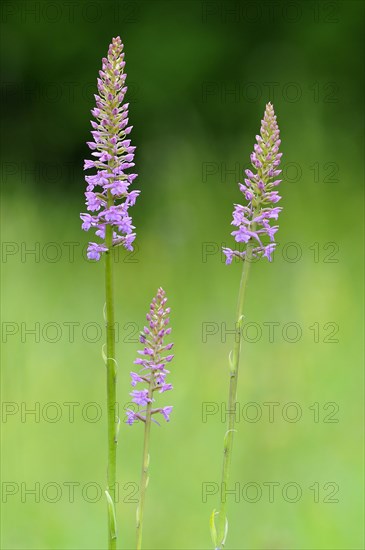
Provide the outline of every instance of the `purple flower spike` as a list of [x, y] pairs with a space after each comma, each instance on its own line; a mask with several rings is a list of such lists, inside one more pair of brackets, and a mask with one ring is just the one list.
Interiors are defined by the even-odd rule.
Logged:
[[131, 425], [136, 421], [138, 420], [137, 414], [133, 411], [129, 409], [127, 409], [126, 414], [127, 414], [127, 418], [126, 423], [130, 425]]
[[161, 413], [164, 417], [167, 422], [171, 419], [169, 417], [173, 408], [172, 406], [167, 406], [160, 410]]
[[[244, 243], [255, 242], [255, 246], [252, 250], [253, 258], [266, 257], [270, 262], [276, 245], [273, 238], [279, 226], [270, 226], [270, 219], [276, 219], [283, 208], [272, 206], [281, 199], [276, 189], [281, 180], [276, 178], [282, 172], [278, 168], [282, 154], [278, 152], [280, 144], [279, 131], [273, 107], [269, 102], [265, 110], [264, 117], [261, 123], [260, 135], [255, 137], [257, 142], [254, 147], [254, 152], [250, 155], [253, 170], [245, 170], [245, 184], [239, 183], [239, 188], [248, 202], [247, 206], [235, 205], [232, 224], [238, 228], [231, 233], [237, 243]], [[239, 251], [228, 248], [223, 248], [223, 252], [226, 257], [226, 264], [231, 264], [234, 257], [245, 259], [246, 251]], [[270, 243], [261, 242], [263, 237], [269, 239]]]
[[144, 390], [134, 390], [129, 394], [133, 397], [132, 401], [141, 406], [146, 406], [147, 404], [148, 403], [153, 401], [153, 399], [149, 398], [148, 393], [149, 393], [147, 389], [142, 389]]
[[148, 322], [148, 327], [146, 326], [141, 334], [141, 341], [144, 345], [143, 350], [138, 351], [140, 356], [133, 362], [141, 367], [139, 373], [131, 372], [131, 384], [134, 389], [138, 384], [145, 384], [145, 389], [135, 389], [130, 394], [134, 403], [143, 408], [136, 411], [127, 410], [127, 424], [131, 425], [137, 420], [141, 420], [145, 422], [147, 415], [161, 414], [167, 422], [169, 420], [169, 416], [172, 410], [172, 406], [168, 406], [161, 408], [152, 408], [153, 397], [155, 392], [163, 393], [173, 389], [172, 385], [166, 382], [166, 376], [170, 373], [165, 367], [166, 363], [170, 363], [174, 356], [165, 354], [173, 347], [172, 343], [165, 344], [164, 338], [171, 333], [171, 329], [166, 326], [169, 321], [170, 308], [166, 307], [167, 298], [163, 289], [159, 288], [156, 296], [152, 301], [149, 312], [146, 317]]
[[[84, 170], [95, 169], [97, 174], [86, 176], [87, 189], [85, 194], [87, 210], [93, 214], [81, 214], [82, 223], [82, 229], [86, 231], [95, 227], [98, 238], [105, 239], [105, 228], [107, 224], [113, 227], [113, 246], [123, 245], [127, 250], [133, 250], [132, 243], [135, 238], [134, 227], [128, 212], [129, 207], [134, 205], [140, 192], [136, 190], [129, 191], [129, 187], [138, 175], [124, 172], [134, 166], [134, 148], [126, 137], [131, 132], [131, 127], [126, 127], [128, 123], [128, 103], [123, 103], [127, 89], [125, 85], [126, 75], [123, 70], [125, 66], [123, 48], [120, 37], [113, 38], [109, 48], [107, 58], [103, 58], [98, 80], [98, 93], [95, 97], [96, 107], [91, 112], [97, 121], [91, 121], [93, 141], [86, 142], [92, 152], [93, 160], [84, 160]], [[109, 251], [104, 242], [98, 244], [90, 242], [87, 253], [89, 259], [99, 260], [102, 253]]]

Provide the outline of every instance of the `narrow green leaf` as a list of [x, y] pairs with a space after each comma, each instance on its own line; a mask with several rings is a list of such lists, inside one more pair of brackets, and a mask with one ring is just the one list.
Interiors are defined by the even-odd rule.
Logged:
[[136, 523], [137, 529], [140, 525], [140, 505], [138, 505], [136, 511]]
[[107, 367], [107, 354], [106, 356], [105, 350], [106, 344], [103, 344], [102, 349], [102, 357], [105, 364]]
[[217, 514], [216, 510], [214, 509], [210, 517], [210, 531], [213, 544], [216, 549], [217, 547], [217, 532], [215, 524], [215, 517]]
[[117, 537], [116, 524], [116, 518], [115, 507], [112, 499], [107, 489], [105, 492], [107, 500], [108, 508], [109, 530], [112, 539], [116, 539]]
[[227, 537], [228, 531], [228, 520], [226, 516], [225, 521], [225, 529], [224, 536], [222, 541], [221, 543], [223, 547], [224, 545]]
[[233, 352], [232, 349], [229, 353], [229, 362], [230, 372], [234, 372], [235, 368], [234, 370], [233, 353]]

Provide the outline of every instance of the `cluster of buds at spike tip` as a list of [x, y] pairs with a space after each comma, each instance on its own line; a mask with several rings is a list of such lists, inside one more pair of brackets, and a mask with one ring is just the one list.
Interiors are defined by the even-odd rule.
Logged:
[[[128, 125], [128, 103], [123, 104], [124, 99], [127, 89], [125, 85], [126, 75], [124, 71], [125, 65], [123, 47], [120, 37], [113, 38], [108, 51], [108, 56], [102, 60], [102, 66], [97, 83], [98, 95], [95, 95], [96, 106], [91, 112], [95, 119], [91, 121], [93, 141], [87, 143], [92, 152], [93, 160], [85, 160], [84, 169], [96, 169], [96, 174], [84, 177], [87, 183], [87, 189], [85, 194], [87, 210], [93, 214], [81, 214], [82, 224], [82, 229], [87, 230], [95, 228], [97, 236], [104, 241], [107, 225], [111, 225], [113, 229], [113, 246], [123, 245], [127, 250], [133, 250], [132, 244], [135, 238], [134, 227], [128, 212], [130, 206], [134, 205], [139, 194], [138, 190], [129, 191], [129, 187], [138, 174], [128, 174], [124, 172], [134, 166], [133, 162], [135, 147], [131, 146], [131, 141], [127, 137], [133, 128]], [[99, 260], [102, 253], [108, 250], [105, 242], [89, 242], [87, 254], [89, 259]]]
[[[282, 207], [272, 206], [281, 199], [276, 189], [282, 179], [277, 179], [281, 173], [279, 166], [282, 153], [279, 153], [279, 147], [281, 142], [279, 138], [279, 131], [273, 107], [269, 102], [265, 110], [264, 117], [261, 123], [260, 135], [256, 136], [256, 144], [250, 158], [253, 170], [245, 170], [246, 177], [243, 184], [239, 182], [239, 187], [248, 204], [244, 206], [235, 203], [232, 225], [238, 228], [231, 233], [237, 243], [246, 243], [253, 242], [252, 257], [257, 258], [264, 255], [270, 262], [275, 248], [274, 236], [278, 229], [278, 225], [270, 225], [271, 220], [277, 220]], [[228, 248], [223, 248], [227, 264], [231, 263], [234, 257], [244, 259], [247, 250], [239, 251]]]
[[[138, 352], [142, 357], [138, 358], [133, 362], [141, 367], [139, 372], [131, 372], [131, 384], [133, 388], [142, 383], [146, 388], [133, 390], [130, 394], [134, 403], [139, 407], [138, 411], [127, 409], [127, 418], [126, 422], [131, 425], [137, 420], [146, 421], [146, 413], [148, 404], [153, 403], [155, 399], [156, 392], [161, 393], [173, 389], [172, 385], [166, 382], [166, 376], [170, 372], [165, 368], [166, 364], [170, 363], [174, 356], [168, 353], [173, 347], [172, 343], [164, 344], [164, 338], [170, 334], [172, 329], [168, 327], [169, 321], [170, 307], [165, 307], [167, 300], [164, 290], [159, 287], [156, 297], [154, 297], [150, 306], [150, 311], [146, 316], [147, 324], [140, 336], [140, 342], [144, 345], [144, 349]], [[161, 414], [167, 422], [170, 416], [173, 406], [166, 406], [162, 408], [157, 408], [152, 405], [150, 409], [151, 415]]]

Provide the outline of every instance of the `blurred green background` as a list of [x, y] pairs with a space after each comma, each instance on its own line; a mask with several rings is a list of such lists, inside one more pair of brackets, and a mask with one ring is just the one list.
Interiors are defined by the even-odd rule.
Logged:
[[[242, 199], [237, 186], [250, 155], [266, 102], [273, 101], [281, 131], [284, 175], [278, 249], [273, 264], [261, 262], [252, 268], [245, 308], [247, 327], [238, 389], [239, 417], [230, 479], [239, 496], [228, 495], [229, 530], [227, 549], [363, 549], [363, 451], [362, 290], [363, 112], [363, 55], [364, 5], [361, 1], [226, 2], [214, 1], [2, 2], [2, 292], [2, 490], [1, 541], [3, 549], [103, 549], [106, 542], [106, 504], [96, 489], [104, 489], [106, 468], [105, 371], [101, 357], [104, 291], [102, 263], [86, 262], [82, 253], [90, 235], [81, 231], [79, 213], [85, 211], [82, 163], [88, 156], [89, 123], [97, 74], [112, 36], [121, 35], [125, 45], [133, 144], [137, 145], [136, 165], [141, 196], [133, 210], [138, 247], [135, 255], [120, 254], [115, 263], [119, 374], [118, 391], [121, 411], [128, 401], [129, 375], [138, 348], [136, 334], [158, 285], [164, 287], [169, 297], [176, 357], [170, 368], [174, 391], [161, 396], [161, 403], [174, 405], [171, 423], [153, 427], [144, 540], [145, 549], [210, 549], [209, 515], [218, 504], [218, 495], [205, 495], [206, 482], [213, 493], [220, 479], [224, 426], [220, 413], [228, 391], [228, 354], [233, 344], [233, 324], [241, 266], [225, 266], [218, 248], [232, 244], [230, 221], [233, 203]], [[142, 447], [142, 427], [121, 425], [118, 455], [120, 549], [134, 548], [135, 488], [139, 481]], [[203, 419], [205, 403], [214, 403], [215, 413]], [[68, 403], [77, 403], [71, 423]], [[269, 338], [269, 323], [275, 323], [274, 338]], [[274, 498], [269, 498], [269, 484], [275, 484]], [[276, 412], [270, 422], [269, 402]], [[74, 499], [68, 498], [73, 483]]]

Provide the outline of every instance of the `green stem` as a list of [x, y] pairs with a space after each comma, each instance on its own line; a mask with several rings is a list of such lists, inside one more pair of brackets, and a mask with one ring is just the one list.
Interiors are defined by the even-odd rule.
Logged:
[[243, 265], [238, 298], [236, 318], [236, 335], [232, 358], [230, 358], [230, 377], [228, 407], [228, 415], [227, 430], [225, 436], [220, 498], [220, 509], [218, 514], [217, 529], [217, 548], [220, 549], [224, 547], [227, 526], [226, 503], [226, 499], [225, 494], [229, 479], [229, 473], [232, 453], [235, 424], [236, 402], [239, 363], [241, 348], [242, 321], [244, 298], [251, 264], [253, 257], [252, 251], [254, 246], [252, 238], [247, 245], [246, 252], [246, 256]]
[[[108, 434], [108, 456], [107, 479], [107, 489], [113, 504], [108, 506], [109, 529], [108, 534], [108, 550], [116, 550], [117, 538], [115, 522], [116, 464], [117, 433], [118, 427], [118, 421], [116, 406], [116, 378], [117, 374], [115, 354], [115, 334], [114, 311], [113, 274], [112, 241], [113, 229], [112, 225], [107, 225], [105, 242], [108, 250], [105, 254], [105, 277], [106, 309], [105, 313], [106, 321], [106, 346], [107, 388], [107, 412]], [[112, 196], [108, 196], [108, 207], [113, 204]]]
[[144, 437], [143, 452], [142, 467], [140, 487], [140, 498], [137, 511], [136, 532], [137, 538], [136, 549], [141, 550], [142, 546], [142, 535], [144, 512], [146, 491], [148, 483], [149, 455], [150, 429], [151, 431], [152, 404], [154, 380], [153, 372], [151, 372], [149, 384], [148, 398], [152, 401], [147, 403], [145, 423], [144, 426]]

